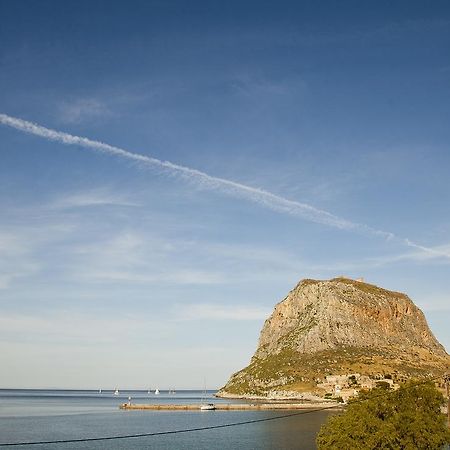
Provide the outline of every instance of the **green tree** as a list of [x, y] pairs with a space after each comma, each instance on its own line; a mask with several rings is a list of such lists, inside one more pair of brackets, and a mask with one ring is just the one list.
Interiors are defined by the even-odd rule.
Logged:
[[431, 382], [418, 384], [412, 382], [408, 382], [396, 391], [390, 392], [380, 387], [366, 393], [362, 392], [358, 399], [351, 401], [344, 413], [330, 417], [326, 423], [322, 426], [317, 437], [317, 445], [319, 450], [360, 450], [379, 449], [394, 450], [441, 449], [445, 443], [450, 442], [450, 433], [447, 427], [446, 417], [441, 411], [441, 406], [445, 403], [443, 395], [439, 392]]

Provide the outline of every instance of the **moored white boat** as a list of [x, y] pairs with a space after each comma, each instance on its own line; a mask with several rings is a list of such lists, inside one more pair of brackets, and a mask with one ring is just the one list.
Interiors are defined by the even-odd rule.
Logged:
[[209, 411], [217, 409], [213, 403], [206, 403], [207, 396], [206, 385], [206, 380], [204, 380], [204, 389], [200, 407], [201, 412], [202, 411]]
[[208, 404], [203, 404], [200, 406], [200, 410], [202, 411], [206, 411], [215, 410], [216, 408], [214, 404], [210, 403]]

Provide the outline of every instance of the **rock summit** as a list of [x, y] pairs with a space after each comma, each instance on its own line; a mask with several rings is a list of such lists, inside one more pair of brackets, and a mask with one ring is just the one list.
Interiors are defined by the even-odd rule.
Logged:
[[258, 347], [248, 366], [230, 377], [230, 381], [219, 391], [218, 396], [239, 397], [265, 397], [273, 395], [291, 397], [301, 393], [307, 396], [324, 394], [320, 390], [319, 385], [327, 376], [357, 373], [374, 379], [387, 377], [399, 382], [412, 378], [443, 375], [450, 367], [450, 358], [443, 346], [436, 339], [429, 328], [423, 313], [406, 294], [387, 290], [362, 281], [341, 277], [325, 281], [304, 279], [276, 306], [271, 316], [266, 320], [260, 335]]

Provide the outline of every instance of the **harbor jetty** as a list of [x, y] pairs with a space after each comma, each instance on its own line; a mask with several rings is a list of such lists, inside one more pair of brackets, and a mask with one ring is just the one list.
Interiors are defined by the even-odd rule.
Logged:
[[[309, 409], [334, 408], [338, 409], [342, 408], [342, 404], [333, 402], [322, 403], [264, 403], [248, 404], [246, 403], [238, 404], [218, 403], [214, 404], [216, 410], [230, 411], [241, 410], [245, 411], [260, 410], [294, 410]], [[120, 407], [120, 409], [127, 410], [170, 410], [189, 411], [200, 410], [201, 404], [145, 404], [123, 403]]]

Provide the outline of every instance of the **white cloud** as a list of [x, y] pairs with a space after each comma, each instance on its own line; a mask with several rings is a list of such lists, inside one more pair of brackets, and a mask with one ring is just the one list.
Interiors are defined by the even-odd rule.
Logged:
[[124, 270], [103, 270], [89, 269], [85, 271], [76, 273], [76, 278], [81, 277], [84, 281], [99, 282], [124, 283], [135, 283], [150, 284], [161, 283], [173, 285], [203, 285], [220, 284], [226, 282], [226, 278], [219, 273], [197, 270], [175, 270], [171, 272], [159, 272], [147, 274]]
[[450, 258], [450, 244], [431, 247], [427, 247], [419, 245], [413, 242], [406, 238], [406, 244], [410, 247], [416, 249], [417, 251], [408, 255], [410, 259], [423, 260], [438, 258]]
[[106, 188], [101, 188], [97, 189], [77, 192], [61, 196], [50, 203], [49, 208], [59, 209], [97, 206], [140, 206], [139, 204], [128, 199], [122, 194], [117, 194]]
[[214, 304], [202, 303], [201, 304], [179, 305], [174, 312], [178, 320], [227, 320], [250, 321], [258, 321], [265, 320], [271, 314], [272, 310], [268, 308], [251, 306], [218, 305]]
[[31, 257], [34, 247], [28, 234], [21, 232], [0, 230], [0, 289], [8, 289], [14, 281], [19, 278], [23, 278], [31, 275], [37, 272], [40, 266], [38, 262]]
[[[46, 342], [56, 346], [69, 345], [91, 345], [95, 342], [97, 346], [119, 343], [123, 345], [125, 341], [141, 340], [144, 336], [150, 339], [150, 334], [158, 333], [159, 337], [169, 335], [175, 325], [167, 321], [162, 321], [142, 314], [137, 315], [120, 313], [110, 317], [104, 313], [97, 314], [93, 311], [89, 313], [81, 313], [68, 309], [55, 312], [29, 314], [13, 313], [4, 313], [0, 318], [0, 335], [3, 341], [21, 342], [25, 341], [40, 342]], [[126, 333], [121, 333], [120, 330], [126, 330]]]
[[172, 241], [150, 234], [143, 234], [128, 230], [91, 244], [85, 244], [73, 247], [72, 252], [74, 259], [69, 269], [70, 277], [74, 279], [92, 282], [136, 283], [146, 284], [163, 283], [174, 285], [182, 285], [186, 284], [203, 285], [223, 283], [226, 279], [221, 272], [210, 269], [202, 269], [199, 263], [192, 267], [193, 263], [190, 258], [184, 262], [177, 259], [183, 251], [183, 241]]
[[110, 117], [112, 113], [108, 107], [97, 99], [93, 98], [82, 98], [69, 102], [62, 102], [59, 106], [59, 117], [62, 122], [72, 124], [78, 123], [95, 119]]
[[[57, 247], [63, 242], [72, 234], [76, 226], [73, 222], [67, 223], [50, 220], [47, 218], [34, 222], [29, 220], [31, 217], [40, 216], [37, 210], [32, 209], [28, 209], [18, 214], [25, 214], [28, 222], [18, 224], [13, 219], [11, 224], [0, 227], [0, 289], [4, 289], [11, 288], [15, 280], [32, 276], [43, 270], [45, 266], [51, 265], [52, 261], [48, 258], [43, 258], [41, 252], [48, 253], [49, 249]], [[16, 210], [13, 214], [17, 214]]]
[[[144, 285], [168, 285], [172, 286], [195, 285], [200, 286], [226, 284], [231, 278], [236, 283], [260, 280], [261, 276], [273, 280], [289, 277], [297, 278], [304, 268], [296, 255], [273, 249], [245, 244], [231, 245], [210, 241], [184, 239], [161, 227], [142, 227], [122, 216], [119, 225], [114, 221], [110, 227], [107, 211], [102, 211], [100, 223], [97, 214], [86, 216], [83, 210], [77, 211], [78, 207], [102, 205], [132, 205], [126, 196], [120, 197], [110, 190], [100, 189], [63, 195], [42, 206], [9, 210], [10, 224], [0, 229], [0, 289], [17, 287], [13, 281], [39, 274], [40, 280], [49, 278], [50, 285], [57, 290], [61, 284], [69, 282], [81, 286], [106, 283], [117, 286]], [[29, 280], [21, 283], [21, 288], [26, 290], [30, 288]], [[67, 215], [65, 209], [71, 209]]]
[[421, 263], [428, 263], [431, 261], [435, 264], [441, 264], [448, 265], [450, 262], [450, 244], [428, 247], [423, 247], [415, 245], [409, 245], [416, 251], [405, 252], [383, 256], [367, 258], [352, 262], [346, 261], [335, 261], [331, 264], [311, 264], [307, 267], [314, 272], [330, 272], [335, 275], [338, 272], [352, 272], [359, 275], [365, 270], [381, 268], [387, 266], [398, 263], [406, 262]]
[[430, 247], [425, 247], [415, 244], [408, 240], [405, 240], [408, 242], [408, 246], [415, 249], [414, 251], [392, 255], [382, 256], [384, 257], [374, 258], [367, 260], [367, 266], [363, 261], [362, 265], [367, 267], [379, 267], [400, 262], [408, 262], [427, 263], [431, 261], [436, 263], [449, 264], [450, 262], [450, 245], [448, 244], [441, 245]]
[[129, 229], [98, 239], [94, 242], [73, 245], [71, 252], [74, 257], [71, 264], [67, 269], [72, 279], [95, 283], [101, 282], [153, 284], [161, 283], [173, 285], [211, 285], [228, 283], [232, 279], [234, 283], [260, 281], [262, 276], [267, 280], [277, 280], [296, 279], [308, 267], [299, 259], [298, 255], [269, 248], [252, 246], [247, 244], [231, 245], [208, 241], [190, 240], [166, 237], [163, 232], [148, 230], [139, 232]]

